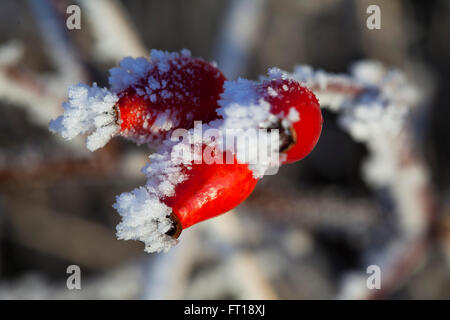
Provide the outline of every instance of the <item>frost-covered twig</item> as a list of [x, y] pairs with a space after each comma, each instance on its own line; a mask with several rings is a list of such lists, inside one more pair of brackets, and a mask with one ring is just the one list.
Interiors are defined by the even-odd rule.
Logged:
[[[323, 107], [339, 113], [339, 123], [357, 141], [365, 143], [369, 150], [369, 156], [364, 163], [363, 176], [369, 185], [376, 191], [388, 191], [394, 204], [395, 211], [399, 217], [400, 232], [394, 242], [381, 252], [371, 253], [366, 256], [368, 264], [379, 264], [383, 273], [382, 287], [387, 291], [400, 282], [405, 273], [405, 269], [418, 260], [417, 252], [423, 252], [424, 241], [429, 221], [433, 212], [433, 206], [427, 170], [422, 160], [417, 154], [412, 138], [412, 132], [408, 122], [409, 111], [421, 102], [420, 90], [409, 84], [400, 72], [386, 70], [380, 63], [362, 62], [354, 65], [350, 75], [334, 75], [321, 71], [313, 71], [310, 67], [299, 66], [291, 76], [305, 83], [314, 89]], [[358, 298], [371, 296], [365, 286], [365, 281], [361, 281], [358, 291], [347, 289], [354, 284], [347, 282], [341, 294], [342, 298]]]

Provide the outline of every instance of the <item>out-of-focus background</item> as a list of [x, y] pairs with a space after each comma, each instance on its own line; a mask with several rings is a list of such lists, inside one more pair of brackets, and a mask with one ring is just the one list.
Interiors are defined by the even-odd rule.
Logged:
[[[450, 2], [446, 0], [419, 1], [303, 0], [162, 1], [154, 0], [107, 1], [5, 0], [0, 5], [0, 298], [121, 299], [223, 299], [254, 298], [271, 299], [449, 299], [450, 295], [450, 98]], [[424, 179], [404, 183], [399, 179], [389, 188], [376, 188], [368, 183], [361, 170], [370, 152], [365, 144], [357, 142], [338, 125], [336, 113], [324, 110], [324, 126], [321, 139], [312, 154], [301, 162], [282, 167], [278, 175], [264, 178], [247, 201], [227, 215], [197, 225], [184, 232], [179, 245], [166, 254], [145, 254], [141, 242], [116, 240], [114, 229], [120, 218], [111, 206], [116, 195], [145, 183], [140, 171], [150, 151], [119, 138], [94, 153], [87, 152], [82, 139], [66, 142], [48, 132], [48, 121], [62, 112], [61, 104], [67, 97], [67, 86], [80, 82], [107, 85], [108, 70], [125, 56], [146, 56], [152, 48], [173, 51], [189, 48], [193, 55], [216, 62], [231, 80], [239, 76], [255, 79], [274, 66], [290, 71], [299, 63], [330, 72], [345, 73], [356, 60], [373, 59], [402, 71], [421, 92], [423, 98], [406, 120], [408, 128], [408, 152], [402, 152], [398, 161], [403, 166], [411, 165]], [[81, 30], [66, 29], [67, 7], [72, 4], [81, 7]], [[373, 3], [381, 8], [381, 30], [368, 30], [366, 8]], [[81, 290], [67, 290], [68, 265], [77, 265], [82, 269]], [[369, 290], [366, 285], [368, 265], [381, 267], [381, 289]]]

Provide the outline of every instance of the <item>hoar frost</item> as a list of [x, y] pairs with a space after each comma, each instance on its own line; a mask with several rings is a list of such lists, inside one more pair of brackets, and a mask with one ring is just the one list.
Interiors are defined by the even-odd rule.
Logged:
[[60, 133], [63, 138], [70, 140], [80, 134], [88, 133], [87, 142], [88, 149], [92, 151], [102, 147], [119, 131], [119, 127], [116, 123], [116, 115], [113, 107], [118, 100], [118, 96], [104, 88], [99, 88], [95, 83], [92, 87], [82, 84], [78, 84], [69, 88], [69, 100], [63, 104], [64, 114], [56, 119], [51, 121], [49, 126], [51, 131]]
[[[156, 66], [161, 74], [168, 71], [170, 60], [181, 57], [189, 57], [191, 53], [187, 50], [183, 50], [179, 53], [170, 53], [156, 50], [152, 50], [149, 60], [142, 58], [124, 58], [117, 67], [111, 69], [109, 79], [110, 89], [100, 88], [95, 84], [91, 87], [84, 84], [77, 84], [69, 88], [68, 101], [63, 104], [64, 114], [50, 122], [50, 130], [55, 133], [59, 133], [65, 140], [70, 140], [81, 134], [88, 134], [86, 143], [89, 150], [93, 151], [104, 146], [113, 137], [119, 133], [120, 126], [115, 105], [119, 99], [118, 94], [124, 90], [136, 84], [146, 76], [152, 67]], [[135, 142], [139, 144], [145, 143], [177, 125], [175, 117], [167, 112], [157, 116], [151, 128], [155, 134], [149, 137], [141, 136], [134, 137]], [[148, 95], [152, 101], [156, 101], [156, 96], [152, 90], [164, 88], [165, 84], [164, 79], [161, 83], [150, 77], [148, 85], [145, 92], [136, 92], [142, 95]], [[170, 91], [162, 90], [161, 97], [170, 98]]]

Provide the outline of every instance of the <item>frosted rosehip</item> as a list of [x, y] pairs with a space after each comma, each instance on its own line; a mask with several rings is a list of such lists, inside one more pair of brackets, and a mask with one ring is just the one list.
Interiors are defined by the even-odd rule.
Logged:
[[201, 59], [191, 57], [189, 52], [185, 50], [180, 53], [170, 53], [153, 50], [149, 61], [144, 58], [126, 58], [121, 61], [120, 66], [110, 70], [110, 89], [100, 88], [95, 84], [91, 87], [83, 84], [75, 85], [69, 88], [69, 100], [63, 104], [64, 114], [56, 119], [50, 122], [50, 130], [59, 133], [66, 139], [71, 139], [80, 134], [88, 133], [87, 146], [92, 151], [104, 146], [112, 137], [119, 134], [140, 144], [147, 143], [158, 145], [176, 128], [192, 128], [194, 121], [208, 122], [217, 118], [217, 101], [222, 90], [225, 78], [217, 67]]
[[271, 127], [280, 129], [280, 151], [286, 156], [282, 163], [291, 163], [300, 160], [309, 154], [313, 149], [317, 143], [320, 136], [323, 121], [318, 100], [312, 92], [295, 80], [289, 79], [275, 79], [263, 81], [259, 84], [257, 90], [261, 97], [270, 104], [270, 111], [280, 120]]
[[239, 164], [234, 156], [220, 151], [214, 152], [214, 159], [218, 155], [229, 156], [234, 163], [215, 161], [210, 164], [205, 162], [197, 163], [191, 159], [191, 153], [180, 158], [174, 157], [175, 151], [190, 149], [190, 145], [179, 143], [169, 147], [162, 145], [160, 150], [150, 156], [150, 161], [142, 171], [148, 178], [146, 185], [122, 194], [117, 197], [114, 207], [122, 217], [122, 221], [117, 227], [117, 238], [128, 240], [132, 239], [144, 242], [146, 252], [153, 252], [166, 251], [176, 243], [181, 231], [197, 223], [229, 211], [246, 199], [255, 187], [257, 180], [247, 164]]
[[174, 220], [177, 226], [171, 231], [176, 238], [181, 230], [185, 229], [197, 223], [224, 213], [236, 207], [250, 195], [256, 185], [258, 179], [254, 178], [253, 173], [249, 168], [247, 164], [239, 164], [235, 159], [235, 164], [207, 164], [203, 163], [199, 164], [193, 164], [190, 170], [186, 170], [185, 173], [188, 177], [186, 180], [175, 186], [175, 195], [163, 199], [162, 202], [171, 208], [174, 216]]
[[223, 89], [224, 76], [218, 69], [209, 63], [197, 58], [193, 58], [189, 56], [179, 56], [172, 59], [166, 59], [162, 67], [162, 62], [152, 63], [146, 75], [136, 83], [124, 90], [118, 93], [119, 99], [116, 105], [120, 130], [120, 134], [128, 138], [132, 138], [138, 142], [159, 141], [175, 128], [183, 128], [188, 129], [193, 127], [194, 121], [200, 121], [206, 123], [217, 118], [216, 108], [218, 108], [217, 101]]

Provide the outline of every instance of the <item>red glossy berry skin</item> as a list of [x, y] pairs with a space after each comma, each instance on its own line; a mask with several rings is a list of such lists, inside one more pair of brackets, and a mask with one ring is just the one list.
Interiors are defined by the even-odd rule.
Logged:
[[[259, 90], [264, 99], [271, 104], [271, 112], [281, 118], [286, 118], [293, 106], [298, 113], [300, 118], [299, 122], [294, 122], [292, 129], [294, 130], [296, 142], [285, 152], [286, 158], [282, 163], [291, 163], [300, 160], [308, 155], [314, 148], [317, 143], [321, 133], [323, 121], [319, 103], [314, 94], [307, 88], [303, 86], [297, 81], [288, 79], [277, 79], [263, 82], [260, 86]], [[276, 92], [276, 95], [269, 93], [269, 87]]]
[[255, 187], [258, 180], [253, 177], [253, 172], [249, 169], [247, 164], [207, 164], [204, 163], [200, 164], [193, 164], [191, 170], [184, 171], [189, 175], [188, 179], [176, 186], [175, 191], [175, 196], [163, 199], [163, 202], [171, 208], [181, 224], [183, 229], [187, 228], [199, 222], [227, 212], [237, 206], [249, 196]]
[[[131, 138], [135, 137], [155, 139], [162, 139], [163, 134], [178, 128], [184, 128], [189, 129], [193, 127], [194, 121], [200, 121], [206, 123], [219, 117], [216, 112], [218, 99], [223, 90], [224, 77], [220, 70], [204, 60], [196, 58], [182, 56], [168, 61], [169, 66], [168, 70], [161, 72], [158, 68], [157, 64], [153, 65], [147, 75], [136, 84], [119, 93], [119, 100], [116, 105], [118, 110], [119, 121], [122, 134]], [[167, 119], [171, 122], [169, 126], [165, 125], [161, 126], [161, 119], [157, 122], [157, 118], [165, 114], [167, 115]]]

